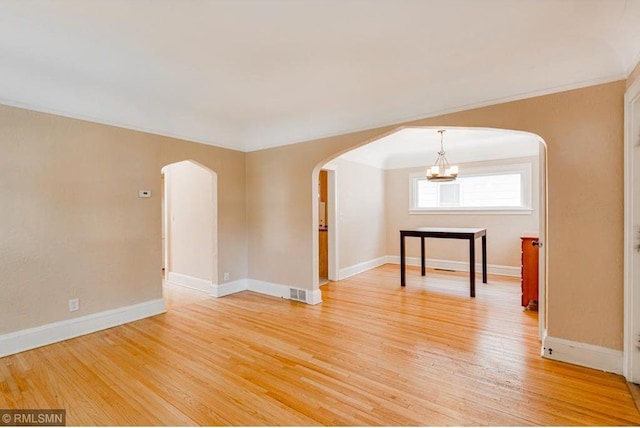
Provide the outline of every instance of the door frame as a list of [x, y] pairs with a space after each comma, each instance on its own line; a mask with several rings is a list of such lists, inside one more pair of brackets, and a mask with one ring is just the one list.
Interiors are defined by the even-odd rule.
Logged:
[[[540, 248], [539, 267], [539, 300], [538, 323], [538, 338], [543, 348], [543, 342], [546, 336], [548, 312], [548, 240], [548, 147], [546, 141], [541, 136], [527, 131], [513, 130], [498, 128], [489, 128], [529, 134], [535, 137], [539, 142], [538, 169], [538, 183], [531, 185], [538, 186], [539, 199], [538, 204], [539, 215], [538, 226], [539, 239], [544, 245]], [[328, 191], [327, 196], [328, 212], [327, 216], [328, 228], [328, 280], [333, 281], [341, 281], [339, 259], [339, 198], [337, 186], [338, 182], [338, 167], [333, 161], [341, 155], [339, 154], [328, 161], [319, 165], [320, 169], [327, 171], [327, 183]], [[368, 144], [385, 136], [381, 135], [363, 144]], [[388, 135], [403, 128], [399, 128], [386, 134]], [[474, 129], [474, 127], [459, 127], [466, 129]], [[427, 126], [427, 128], [441, 128], [439, 127]]]
[[[211, 237], [212, 263], [212, 267], [210, 285], [215, 286], [220, 284], [219, 276], [218, 243], [219, 238], [218, 229], [218, 180], [217, 173], [210, 168], [192, 159], [185, 159], [185, 160], [173, 162], [163, 166], [161, 169], [162, 193], [161, 203], [162, 227], [162, 234], [164, 235], [163, 250], [164, 279], [169, 283], [169, 275], [171, 272], [171, 230], [171, 212], [170, 207], [172, 203], [170, 196], [171, 188], [170, 190], [171, 183], [166, 181], [166, 173], [169, 168], [177, 164], [184, 163], [189, 163], [205, 171], [210, 174], [212, 190], [211, 195], [212, 223]], [[205, 289], [200, 286], [191, 287], [184, 284], [180, 284], [188, 288]]]
[[[538, 318], [538, 337], [542, 344], [546, 336], [548, 316], [548, 251], [548, 148], [545, 140], [538, 136], [539, 144], [539, 154], [538, 158], [539, 166], [538, 195], [539, 199], [538, 204], [538, 220], [539, 236], [543, 245], [539, 250], [539, 254], [542, 253], [539, 257], [539, 274], [538, 301], [539, 307]], [[542, 355], [544, 350], [541, 350]]]
[[339, 264], [339, 248], [338, 244], [339, 240], [338, 231], [338, 200], [337, 187], [338, 173], [337, 168], [333, 165], [326, 165], [322, 168], [327, 172], [327, 200], [328, 208], [327, 212], [328, 254], [328, 280], [333, 281], [340, 281]]
[[[623, 351], [623, 374], [628, 382], [640, 382], [640, 375], [634, 373], [640, 371], [640, 354], [636, 347], [637, 337], [640, 332], [640, 313], [633, 303], [640, 295], [640, 281], [634, 281], [634, 270], [633, 261], [636, 242], [635, 236], [637, 227], [634, 226], [634, 204], [636, 187], [633, 182], [634, 160], [634, 129], [639, 125], [635, 116], [640, 109], [640, 79], [638, 79], [626, 90], [624, 98], [624, 328]], [[635, 145], [640, 144], [639, 140]]]

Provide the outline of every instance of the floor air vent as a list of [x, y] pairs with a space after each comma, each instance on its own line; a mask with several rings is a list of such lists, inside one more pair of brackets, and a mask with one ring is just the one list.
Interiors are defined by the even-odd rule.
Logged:
[[306, 303], [306, 291], [293, 288], [290, 288], [290, 299]]

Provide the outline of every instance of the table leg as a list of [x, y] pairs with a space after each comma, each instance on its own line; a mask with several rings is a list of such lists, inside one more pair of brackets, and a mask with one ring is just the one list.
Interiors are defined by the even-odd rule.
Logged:
[[400, 239], [400, 260], [401, 282], [401, 286], [405, 286], [406, 284], [405, 259], [405, 237], [401, 232]]
[[425, 237], [421, 237], [421, 275], [425, 277], [426, 271], [426, 267], [425, 248]]
[[482, 235], [482, 275], [483, 283], [487, 284], [487, 270], [486, 241], [486, 235]]
[[470, 268], [470, 297], [475, 297], [475, 238], [471, 238], [469, 241], [469, 246]]

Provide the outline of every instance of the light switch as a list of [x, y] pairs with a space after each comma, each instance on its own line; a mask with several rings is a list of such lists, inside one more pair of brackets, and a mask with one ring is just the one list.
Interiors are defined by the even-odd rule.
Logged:
[[139, 190], [139, 198], [150, 198], [151, 196], [151, 191], [149, 190]]

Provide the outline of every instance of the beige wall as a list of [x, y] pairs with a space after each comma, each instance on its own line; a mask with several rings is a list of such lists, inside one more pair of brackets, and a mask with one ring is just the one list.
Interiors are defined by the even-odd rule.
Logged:
[[[322, 166], [332, 158], [331, 154], [346, 150], [343, 139], [327, 139], [321, 142], [296, 144], [246, 153], [246, 174], [247, 195], [248, 255], [249, 278], [295, 287], [310, 289], [318, 285], [318, 258], [317, 203], [318, 174]], [[351, 141], [354, 146], [362, 141], [360, 135], [356, 135]], [[378, 131], [371, 131], [371, 138], [378, 135]]]
[[[458, 126], [476, 126], [528, 131], [539, 135], [548, 143], [549, 233], [547, 248], [549, 258], [548, 331], [550, 336], [622, 350], [623, 322], [623, 182], [622, 167], [623, 145], [623, 97], [626, 81], [612, 83], [434, 117], [412, 122], [407, 125]], [[312, 289], [317, 268], [317, 233], [314, 227], [314, 191], [317, 187], [317, 167], [348, 149], [365, 143], [397, 128], [390, 126], [376, 129], [287, 146], [247, 153], [247, 194], [251, 205], [248, 212], [249, 254], [250, 278]], [[593, 171], [613, 171], [603, 175]]]
[[385, 186], [385, 171], [371, 166], [339, 159], [335, 163], [337, 171], [338, 219], [339, 241], [339, 268], [344, 269], [360, 263], [369, 261], [386, 255], [386, 233]]
[[[320, 166], [341, 153], [397, 129], [397, 125], [244, 154], [240, 152], [13, 108], [0, 107], [0, 243], [0, 274], [3, 297], [0, 301], [0, 334], [146, 301], [161, 297], [160, 168], [169, 164], [191, 158], [218, 173], [219, 217], [219, 272], [231, 272], [231, 280], [246, 277], [309, 289], [317, 285], [317, 174]], [[539, 134], [548, 144], [549, 222], [547, 248], [549, 257], [548, 326], [550, 336], [612, 348], [622, 349], [623, 292], [622, 269], [623, 220], [622, 175], [623, 137], [623, 97], [626, 81], [601, 85], [415, 121], [406, 125], [475, 126], [522, 130]], [[81, 311], [69, 314], [66, 301], [73, 297], [81, 298]], [[141, 200], [136, 195], [140, 188], [150, 189], [155, 197]]]
[[[504, 214], [483, 213], [409, 214], [409, 182], [411, 173], [424, 171], [427, 167], [386, 170], [337, 158], [332, 163], [337, 169], [339, 220], [339, 268], [343, 269], [387, 255], [399, 256], [399, 240], [398, 233], [400, 229], [424, 226], [459, 227], [484, 227], [488, 229], [488, 263], [520, 269], [520, 236], [525, 232], [539, 230], [539, 167], [538, 156], [463, 164], [461, 168], [528, 163], [532, 164], [532, 211], [528, 213]], [[428, 240], [428, 258], [435, 259], [468, 262], [468, 247], [453, 240]], [[419, 257], [419, 240], [408, 239], [407, 244], [408, 256]], [[480, 252], [480, 241], [477, 245]]]
[[[219, 215], [219, 266], [237, 278], [246, 277], [245, 157], [244, 153], [20, 109], [0, 106], [0, 282], [2, 297], [0, 301], [0, 334], [161, 298], [161, 167], [191, 158], [218, 173]], [[80, 297], [80, 311], [68, 313], [68, 298]], [[138, 199], [138, 189], [151, 189], [152, 199]]]
[[218, 249], [218, 284], [223, 283], [223, 273], [228, 272], [230, 276], [230, 281], [247, 278], [248, 274], [247, 257], [248, 252], [247, 243], [246, 183], [245, 164], [245, 153], [237, 151], [168, 138], [150, 135], [147, 137], [160, 143], [158, 158], [158, 170], [167, 165], [184, 160], [193, 160], [215, 172], [217, 180], [217, 220], [218, 230], [217, 235]]
[[165, 177], [167, 218], [168, 272], [177, 273], [209, 281], [214, 279], [215, 236], [214, 231], [215, 214], [214, 209], [217, 197], [215, 186], [215, 174], [209, 170], [189, 161], [169, 165], [163, 169]]
[[[439, 214], [435, 213], [421, 214], [409, 214], [409, 179], [411, 172], [425, 172], [427, 167], [419, 169], [398, 169], [386, 171], [387, 196], [386, 200], [387, 214], [387, 249], [389, 255], [399, 256], [399, 229], [428, 226], [437, 227], [478, 227], [487, 228], [487, 262], [490, 264], [520, 268], [521, 260], [520, 237], [525, 231], [539, 231], [539, 163], [537, 157], [487, 162], [478, 162], [460, 165], [462, 172], [467, 167], [528, 163], [532, 163], [532, 212], [527, 214], [459, 213]], [[468, 263], [469, 255], [468, 245], [456, 240], [438, 239], [429, 239], [427, 246], [427, 258]], [[420, 257], [420, 241], [416, 239], [406, 239], [407, 255], [413, 257]], [[476, 243], [478, 255], [481, 250], [480, 239]]]

